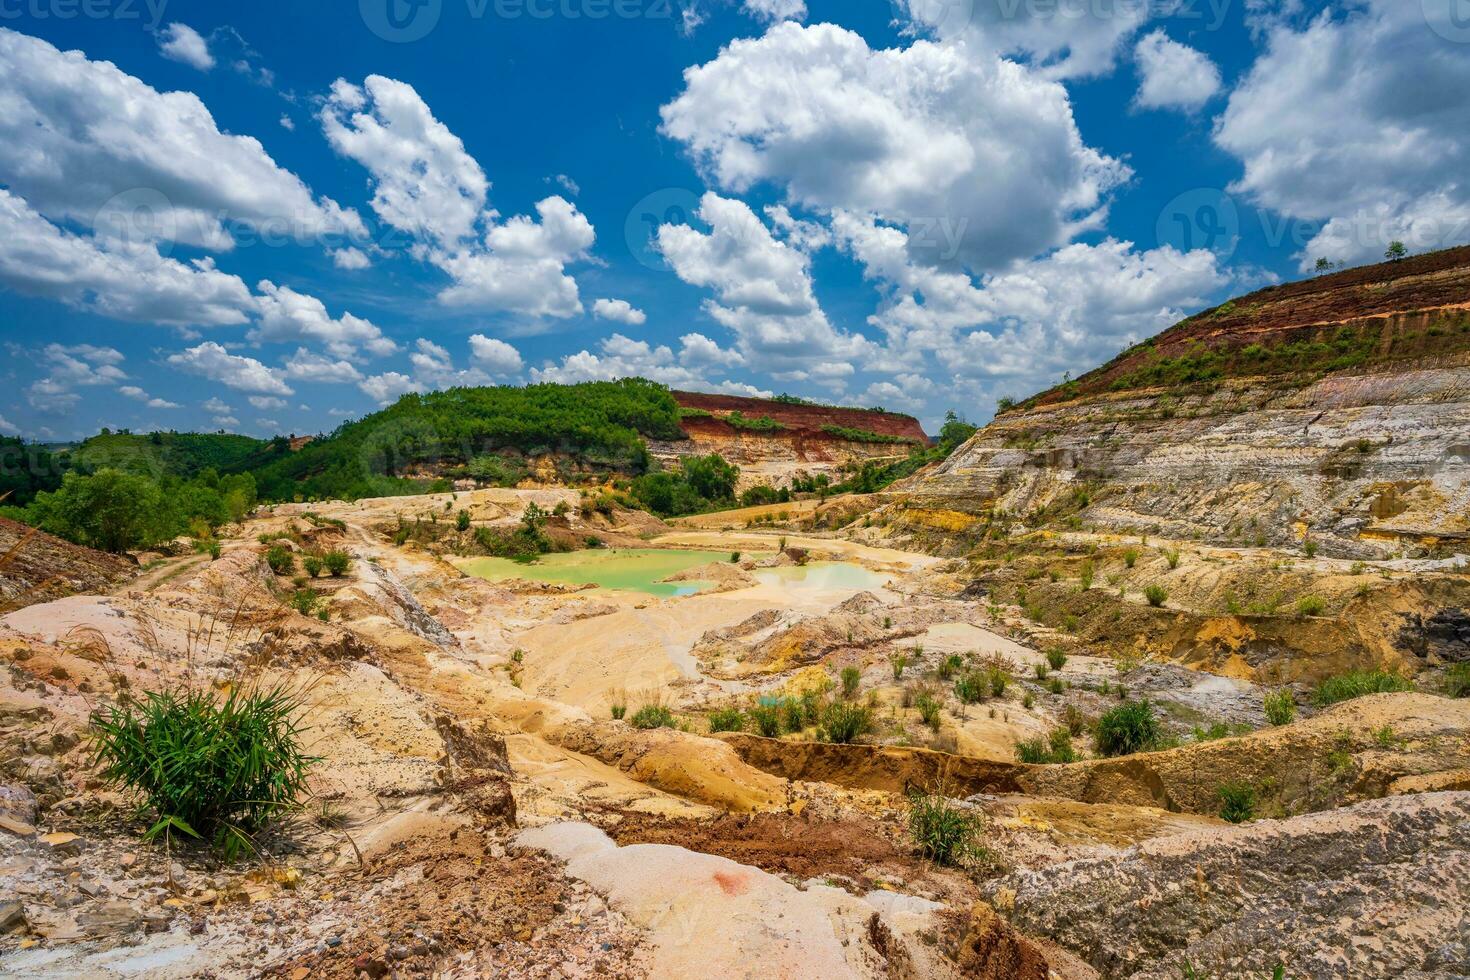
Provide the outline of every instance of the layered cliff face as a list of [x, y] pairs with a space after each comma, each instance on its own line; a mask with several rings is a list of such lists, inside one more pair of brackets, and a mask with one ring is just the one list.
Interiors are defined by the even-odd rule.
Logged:
[[681, 426], [688, 438], [677, 442], [655, 442], [650, 447], [654, 454], [668, 462], [684, 456], [718, 453], [742, 468], [741, 487], [763, 483], [780, 486], [799, 473], [837, 475], [843, 467], [868, 460], [906, 456], [912, 448], [927, 446], [928, 438], [916, 419], [902, 414], [783, 401], [681, 392], [673, 393], [682, 410]]
[[1299, 677], [1351, 666], [1470, 658], [1470, 637], [1433, 625], [1461, 622], [1470, 587], [1457, 554], [1470, 553], [1470, 248], [1264, 290], [1196, 316], [1090, 373], [1005, 412], [937, 467], [892, 488], [878, 533], [948, 555], [967, 555], [977, 588], [1035, 610], [1054, 609], [1056, 622], [1107, 648], [1156, 653], [1222, 672]]

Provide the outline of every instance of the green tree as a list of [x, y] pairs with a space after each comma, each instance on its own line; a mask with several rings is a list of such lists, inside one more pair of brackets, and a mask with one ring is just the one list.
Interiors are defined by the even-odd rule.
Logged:
[[34, 524], [44, 530], [83, 545], [110, 552], [119, 552], [154, 544], [170, 530], [162, 521], [164, 517], [164, 501], [158, 486], [150, 480], [111, 469], [102, 469], [89, 476], [68, 471], [56, 492], [39, 494], [28, 512]]
[[1394, 240], [1389, 245], [1385, 253], [1385, 258], [1395, 262], [1400, 261], [1407, 257], [1409, 253], [1404, 243], [1398, 240]]
[[720, 501], [732, 499], [740, 471], [717, 453], [702, 457], [690, 457], [683, 461], [684, 479], [699, 496], [711, 501]]

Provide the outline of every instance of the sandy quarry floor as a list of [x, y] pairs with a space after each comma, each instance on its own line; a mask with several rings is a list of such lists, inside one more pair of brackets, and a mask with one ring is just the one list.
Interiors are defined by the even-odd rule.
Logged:
[[[1160, 753], [1154, 769], [1015, 766], [1014, 744], [1115, 704], [1120, 665], [1073, 651], [1054, 694], [1034, 674], [1046, 648], [1013, 609], [958, 598], [939, 560], [835, 537], [786, 535], [788, 548], [884, 574], [882, 588], [784, 588], [726, 569], [719, 589], [680, 598], [468, 577], [447, 557], [390, 540], [395, 522], [467, 508], [477, 523], [511, 523], [531, 499], [549, 510], [574, 492], [481, 490], [477, 493], [275, 508], [231, 533], [221, 559], [169, 558], [114, 592], [31, 605], [0, 621], [0, 870], [16, 898], [0, 893], [0, 974], [34, 976], [589, 976], [758, 975], [1084, 977], [1098, 975], [1039, 928], [1023, 937], [995, 915], [1029, 879], [992, 888], [1003, 873], [1123, 854], [1131, 844], [1213, 830], [1223, 827], [1190, 773], [1211, 771], [1233, 740], [1199, 747], [1209, 758]], [[90, 710], [127, 693], [181, 684], [225, 686], [253, 681], [310, 685], [303, 721], [317, 764], [312, 804], [264, 841], [269, 860], [223, 866], [201, 850], [143, 846], [129, 802], [92, 780], [82, 737]], [[1304, 788], [1305, 808], [1351, 804], [1394, 786], [1450, 791], [1470, 762], [1463, 721], [1425, 697], [1302, 724], [1297, 738], [1259, 745], [1239, 738], [1241, 757], [1264, 769], [1282, 759], [1347, 758], [1357, 775]], [[852, 667], [879, 723], [865, 746], [823, 746], [809, 730], [781, 741], [709, 737], [709, 712], [833, 683]], [[960, 871], [919, 860], [904, 829], [902, 789], [955, 778], [980, 787], [966, 804], [988, 819], [986, 859]], [[1128, 665], [1126, 683], [1163, 704], [1174, 733], [1211, 717], [1260, 728], [1258, 687], [1165, 664]], [[257, 535], [292, 530], [294, 548], [343, 547], [355, 559], [348, 575], [305, 583], [322, 593], [327, 619], [300, 615], [281, 603], [299, 584], [267, 571]], [[596, 530], [657, 546], [774, 556], [781, 534], [683, 526], [657, 535], [600, 526]], [[951, 655], [973, 664], [1006, 664], [1014, 677], [1005, 693], [965, 707], [933, 673]], [[611, 711], [666, 704], [680, 727], [640, 732]], [[923, 725], [911, 701], [923, 689], [945, 702], [937, 731]], [[1199, 806], [1179, 814], [1148, 797], [1157, 785]]]

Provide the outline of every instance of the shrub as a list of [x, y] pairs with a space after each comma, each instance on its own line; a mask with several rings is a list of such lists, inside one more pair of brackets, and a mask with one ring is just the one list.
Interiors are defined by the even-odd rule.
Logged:
[[988, 678], [978, 671], [968, 671], [955, 681], [954, 689], [956, 697], [964, 704], [974, 704], [979, 702], [984, 698], [988, 685]]
[[1050, 693], [1054, 695], [1061, 695], [1065, 690], [1065, 685], [1061, 678], [1052, 677], [1047, 684], [1047, 688]]
[[463, 532], [468, 531], [471, 525], [471, 518], [468, 511], [462, 510], [458, 512], [456, 519], [456, 527], [458, 531]]
[[267, 564], [273, 573], [279, 575], [288, 575], [294, 570], [295, 560], [293, 553], [283, 546], [276, 545], [267, 550], [265, 557]]
[[1074, 762], [1078, 759], [1071, 740], [1071, 733], [1064, 727], [1055, 728], [1047, 737], [1038, 736], [1034, 738], [1016, 743], [1015, 750], [1018, 761], [1029, 764], [1058, 764]]
[[1456, 698], [1463, 698], [1470, 697], [1470, 663], [1461, 663], [1453, 665], [1448, 669], [1446, 679], [1446, 692], [1449, 697]]
[[1165, 549], [1163, 553], [1170, 570], [1174, 570], [1178, 568], [1180, 561], [1180, 551], [1176, 549]]
[[941, 719], [941, 706], [938, 700], [927, 693], [922, 693], [915, 699], [915, 705], [924, 724], [937, 733], [940, 727]]
[[726, 708], [713, 712], [709, 717], [709, 729], [711, 733], [726, 732], [740, 732], [744, 730], [745, 724], [744, 716], [738, 709]]
[[820, 737], [825, 741], [843, 744], [851, 743], [872, 730], [873, 725], [872, 710], [866, 706], [841, 701], [837, 701], [828, 705], [822, 713]]
[[900, 680], [907, 665], [908, 661], [907, 655], [901, 654], [894, 654], [890, 659], [890, 663], [895, 681]]
[[659, 705], [645, 705], [636, 712], [631, 720], [632, 724], [638, 729], [677, 728], [675, 719], [669, 708]]
[[1010, 679], [1009, 672], [999, 667], [990, 667], [987, 671], [987, 678], [991, 696], [999, 698], [1003, 696]]
[[1303, 542], [1303, 552], [1307, 558], [1314, 558], [1318, 552], [1318, 547], [1315, 541], [1309, 539]]
[[1022, 763], [1035, 765], [1049, 763], [1049, 751], [1045, 738], [1038, 736], [1031, 739], [1017, 741], [1015, 745], [1015, 752], [1017, 760]]
[[1098, 719], [1094, 734], [1095, 747], [1098, 754], [1105, 757], [1126, 755], [1146, 750], [1156, 745], [1161, 737], [1160, 726], [1150, 703], [1145, 699], [1135, 702], [1127, 702], [1106, 712]]
[[1168, 594], [1167, 590], [1160, 586], [1155, 584], [1147, 587], [1144, 594], [1150, 606], [1157, 607], [1162, 607], [1168, 598]]
[[1264, 698], [1264, 709], [1267, 720], [1271, 725], [1276, 726], [1288, 724], [1293, 721], [1296, 715], [1296, 706], [1292, 693], [1284, 689], [1267, 693]]
[[1141, 553], [1136, 549], [1130, 548], [1125, 550], [1123, 557], [1125, 566], [1130, 569], [1134, 568]]
[[318, 577], [323, 569], [323, 563], [321, 558], [316, 555], [308, 554], [302, 558], [302, 565], [308, 576], [313, 578]]
[[1081, 584], [1082, 591], [1087, 591], [1092, 588], [1095, 574], [1094, 564], [1090, 560], [1083, 563], [1080, 574]]
[[295, 591], [289, 601], [292, 608], [303, 615], [311, 615], [316, 609], [321, 597], [315, 590], [308, 588], [303, 588]]
[[957, 654], [952, 654], [942, 660], [936, 669], [938, 677], [944, 681], [949, 681], [964, 664], [963, 658]]
[[338, 577], [346, 573], [350, 566], [351, 561], [350, 557], [346, 552], [339, 550], [333, 550], [325, 553], [323, 557], [323, 564], [332, 577]]
[[1319, 708], [1370, 694], [1413, 691], [1413, 683], [1408, 679], [1396, 673], [1378, 670], [1374, 671], [1354, 671], [1326, 679], [1318, 685], [1313, 694], [1313, 703]]
[[730, 563], [738, 563], [741, 559], [741, 552], [735, 551], [731, 553], [730, 560], [729, 558]]
[[776, 738], [781, 734], [782, 720], [780, 707], [776, 705], [759, 705], [750, 709], [749, 714], [758, 734], [768, 738]]
[[841, 685], [843, 697], [850, 699], [857, 694], [861, 680], [861, 671], [856, 667], [850, 666], [841, 670]]
[[1245, 822], [1254, 818], [1256, 806], [1256, 794], [1254, 788], [1246, 784], [1232, 783], [1219, 786], [1218, 795], [1221, 805], [1219, 816], [1226, 821], [1236, 824]]
[[909, 832], [922, 856], [939, 864], [954, 864], [983, 853], [981, 845], [985, 827], [983, 817], [937, 793], [913, 792], [909, 797]]
[[254, 849], [251, 837], [277, 815], [295, 809], [306, 790], [306, 775], [316, 759], [302, 753], [300, 733], [294, 718], [303, 704], [303, 692], [279, 686], [270, 689], [234, 688], [220, 701], [212, 692], [190, 690], [147, 692], [140, 701], [126, 695], [117, 705], [95, 712], [91, 718], [93, 753], [103, 781], [141, 797], [154, 822], [144, 837], [150, 839], [177, 831], [193, 838], [210, 840], [230, 858]]
[[1320, 596], [1308, 595], [1299, 599], [1296, 605], [1297, 612], [1303, 616], [1319, 616], [1325, 611], [1325, 602]]
[[1045, 664], [1036, 664], [1034, 667], [1035, 676], [1038, 681], [1044, 681], [1048, 678], [1049, 667]]
[[1065, 652], [1059, 647], [1053, 647], [1046, 652], [1046, 659], [1049, 667], [1053, 670], [1061, 670], [1067, 662], [1068, 658]]

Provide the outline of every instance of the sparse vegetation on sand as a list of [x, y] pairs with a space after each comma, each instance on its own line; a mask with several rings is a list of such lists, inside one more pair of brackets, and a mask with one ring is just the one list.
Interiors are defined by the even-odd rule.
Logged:
[[1414, 689], [1413, 681], [1397, 673], [1381, 670], [1353, 671], [1328, 678], [1319, 683], [1313, 692], [1312, 701], [1319, 708], [1371, 694], [1410, 691]]
[[1126, 755], [1149, 750], [1157, 745], [1162, 737], [1162, 729], [1152, 706], [1146, 698], [1138, 701], [1130, 701], [1109, 710], [1099, 717], [1094, 730], [1095, 747], [1098, 754], [1107, 757]]
[[958, 864], [985, 853], [981, 844], [986, 824], [982, 815], [945, 796], [941, 788], [937, 793], [915, 792], [908, 796], [908, 821], [909, 833], [922, 856], [939, 864]]

